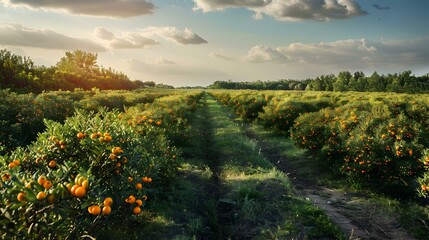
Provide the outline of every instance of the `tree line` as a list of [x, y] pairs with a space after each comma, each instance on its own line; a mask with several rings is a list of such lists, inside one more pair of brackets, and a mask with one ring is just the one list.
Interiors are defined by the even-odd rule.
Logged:
[[387, 92], [410, 93], [424, 93], [429, 92], [429, 74], [418, 76], [413, 75], [411, 71], [405, 71], [400, 73], [381, 75], [375, 72], [370, 76], [367, 76], [361, 71], [353, 73], [347, 71], [343, 71], [336, 75], [332, 74], [319, 76], [314, 79], [297, 80], [283, 79], [276, 81], [262, 81], [246, 82], [220, 81], [216, 81], [207, 88], [216, 89], [242, 89], [265, 90], [298, 90], [321, 91], [333, 91], [337, 92], [346, 91], [371, 92]]
[[45, 67], [47, 66], [36, 66], [30, 58], [21, 56], [14, 54], [4, 48], [0, 53], [0, 89], [8, 89], [19, 92], [39, 92], [53, 90], [73, 90], [77, 88], [87, 90], [94, 88], [102, 90], [130, 90], [145, 87], [156, 87], [155, 83], [151, 81], [144, 82], [136, 80], [132, 81], [128, 76], [121, 72], [116, 71], [111, 68], [105, 68], [97, 66], [97, 55], [80, 50], [71, 51], [66, 53], [55, 66]]

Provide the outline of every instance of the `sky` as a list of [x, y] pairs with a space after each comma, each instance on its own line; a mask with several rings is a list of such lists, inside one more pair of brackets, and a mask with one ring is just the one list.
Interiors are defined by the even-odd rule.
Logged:
[[328, 74], [337, 74], [341, 71], [362, 71], [369, 76], [375, 71], [381, 74], [394, 73], [410, 70], [416, 75], [429, 74], [429, 13], [429, 1], [425, 0], [152, 0], [0, 0], [0, 49], [6, 49], [16, 54], [29, 57], [38, 65], [53, 66], [68, 52], [78, 49], [97, 54], [99, 66], [114, 69], [129, 76], [131, 80], [153, 81], [174, 86], [206, 86], [216, 81], [273, 81], [281, 79], [306, 79]]

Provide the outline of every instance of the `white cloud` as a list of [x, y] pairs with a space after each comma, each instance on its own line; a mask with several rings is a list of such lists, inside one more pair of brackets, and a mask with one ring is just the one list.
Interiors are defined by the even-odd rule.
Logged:
[[160, 43], [153, 39], [146, 37], [141, 33], [137, 32], [125, 32], [118, 36], [108, 30], [100, 27], [95, 29], [93, 34], [98, 38], [107, 42], [108, 47], [111, 49], [134, 49], [143, 48], [152, 45], [156, 45]]
[[289, 61], [288, 56], [284, 55], [277, 50], [264, 46], [258, 45], [253, 47], [248, 51], [247, 57], [246, 55], [243, 59], [243, 60], [249, 62], [259, 63], [264, 62], [285, 63]]
[[179, 31], [177, 28], [173, 27], [149, 27], [142, 30], [144, 33], [150, 36], [157, 35], [175, 42], [178, 44], [182, 45], [197, 44], [203, 44], [208, 42], [204, 39], [198, 35], [192, 32], [193, 31], [185, 27], [184, 31]]
[[32, 1], [24, 0], [0, 0], [5, 6], [10, 7], [24, 6], [33, 9], [41, 9], [55, 11], [65, 11], [74, 14], [121, 18], [125, 18], [149, 14], [152, 14], [155, 8], [154, 4], [146, 0], [72, 0], [30, 0]]
[[285, 64], [298, 64], [324, 66], [352, 69], [375, 67], [379, 68], [397, 66], [425, 66], [429, 60], [429, 37], [409, 40], [392, 40], [370, 41], [363, 39], [357, 39], [341, 40], [332, 42], [310, 43], [293, 43], [284, 47], [272, 48], [264, 46], [255, 46], [249, 50], [247, 55], [243, 59], [244, 61], [257, 63], [266, 62]]
[[195, 5], [194, 10], [202, 10], [203, 12], [218, 11], [228, 8], [246, 7], [248, 8], [263, 7], [271, 3], [273, 1], [271, 0], [194, 0]]
[[110, 31], [104, 28], [99, 27], [95, 29], [93, 35], [106, 43], [110, 49], [130, 49], [143, 48], [147, 46], [159, 44], [159, 41], [155, 40], [155, 38], [160, 38], [169, 40], [181, 45], [196, 44], [200, 44], [207, 43], [207, 41], [203, 39], [198, 35], [194, 33], [190, 30], [186, 28], [185, 30], [181, 32], [174, 27], [150, 27], [134, 32], [124, 32], [119, 35], [116, 35]]
[[18, 24], [12, 23], [7, 24], [0, 24], [0, 45], [10, 46], [33, 47], [37, 48], [50, 49], [72, 50], [79, 49], [94, 52], [99, 52], [107, 50], [102, 46], [88, 39], [75, 38], [58, 33], [51, 30], [45, 29], [39, 29], [29, 28]]
[[296, 21], [305, 20], [328, 21], [331, 19], [344, 19], [367, 14], [354, 0], [213, 0], [193, 0], [195, 4], [194, 10], [201, 10], [204, 12], [217, 11], [232, 8], [244, 7], [254, 12], [255, 13], [254, 18], [259, 19], [263, 17], [263, 14], [273, 17], [279, 21]]

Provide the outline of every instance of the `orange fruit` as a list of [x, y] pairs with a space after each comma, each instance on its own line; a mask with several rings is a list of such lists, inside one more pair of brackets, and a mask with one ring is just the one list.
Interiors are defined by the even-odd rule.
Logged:
[[91, 214], [94, 215], [98, 215], [101, 213], [101, 209], [100, 206], [96, 205], [93, 205], [91, 211], [92, 209]]
[[90, 214], [92, 214], [93, 208], [95, 206], [88, 206], [88, 208], [87, 209]]
[[44, 191], [40, 191], [37, 195], [36, 198], [38, 200], [42, 200], [46, 198], [46, 193]]
[[89, 183], [88, 179], [86, 179], [82, 182], [81, 186], [85, 188], [86, 189], [88, 189], [89, 185]]
[[80, 139], [84, 138], [85, 135], [81, 132], [80, 131], [77, 135], [77, 138]]
[[142, 189], [142, 184], [141, 183], [137, 183], [136, 186], [137, 189]]
[[134, 204], [136, 199], [133, 195], [130, 195], [125, 201], [130, 204]]
[[73, 196], [76, 196], [76, 189], [80, 187], [79, 185], [74, 185], [72, 186], [70, 191]]
[[15, 164], [15, 165], [19, 166], [21, 162], [19, 162], [21, 161], [17, 159], [13, 161]]
[[17, 200], [21, 202], [25, 201], [26, 200], [25, 196], [26, 198], [26, 194], [24, 192], [20, 192], [17, 196]]
[[17, 166], [14, 162], [10, 162], [8, 166], [10, 169], [11, 169]]
[[106, 142], [110, 142], [112, 139], [112, 137], [110, 136], [106, 136], [104, 137]]
[[2, 180], [5, 181], [10, 180], [11, 177], [10, 174], [6, 173], [2, 175]]
[[135, 207], [133, 210], [133, 214], [137, 215], [141, 213], [141, 208], [139, 207]]
[[51, 188], [53, 184], [52, 183], [52, 182], [48, 180], [43, 183], [43, 187], [48, 190], [49, 189]]
[[47, 182], [47, 178], [44, 176], [39, 176], [39, 177], [37, 181], [40, 185], [43, 185], [46, 180]]
[[66, 188], [67, 186], [67, 188], [71, 193], [71, 187], [72, 189], [73, 185], [72, 183], [67, 183]]
[[50, 168], [55, 168], [56, 166], [56, 161], [55, 160], [51, 160], [48, 165]]
[[83, 176], [78, 175], [75, 179], [75, 184], [80, 185], [78, 186], [82, 186], [83, 183], [87, 178]]
[[124, 152], [123, 151], [121, 148], [121, 147], [115, 147], [111, 150], [113, 154], [117, 155]]
[[135, 203], [140, 207], [140, 205], [141, 207], [143, 203], [141, 199], [137, 199]]
[[113, 203], [113, 199], [110, 197], [106, 197], [108, 198], [105, 198], [104, 202], [103, 202], [105, 206], [109, 206]]
[[86, 189], [84, 187], [80, 186], [78, 186], [75, 190], [75, 195], [76, 197], [81, 198], [85, 196], [86, 194]]
[[95, 139], [99, 136], [95, 133], [92, 133], [90, 136], [91, 139]]
[[111, 213], [111, 207], [109, 206], [104, 206], [102, 210], [103, 215], [107, 215]]

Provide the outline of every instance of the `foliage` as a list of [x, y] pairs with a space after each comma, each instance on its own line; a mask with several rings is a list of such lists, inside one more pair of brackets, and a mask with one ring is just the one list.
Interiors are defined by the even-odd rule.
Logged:
[[[423, 189], [429, 182], [422, 158], [425, 149], [429, 148], [429, 128], [427, 95], [388, 94], [380, 93], [365, 94], [356, 92], [352, 94], [344, 93], [299, 92], [283, 91], [210, 91], [222, 103], [230, 106], [245, 119], [254, 120], [265, 127], [272, 128], [280, 134], [290, 133], [291, 138], [299, 148], [307, 149], [310, 154], [314, 155], [316, 161], [320, 161], [335, 173], [340, 173], [353, 181], [370, 183], [380, 186], [390, 182], [407, 188], [416, 188], [418, 178]], [[346, 79], [354, 76], [344, 73], [340, 77]], [[263, 104], [263, 108], [253, 108], [258, 104]], [[425, 191], [419, 191], [423, 195], [427, 195]], [[254, 118], [256, 111], [258, 118]]]
[[217, 81], [208, 87], [212, 89], [242, 89], [265, 90], [295, 90], [324, 91], [329, 91], [342, 92], [346, 91], [369, 92], [389, 92], [412, 93], [420, 93], [429, 91], [429, 74], [418, 76], [414, 76], [411, 71], [405, 71], [400, 73], [380, 75], [375, 71], [371, 76], [367, 76], [362, 72], [351, 73], [347, 71], [342, 71], [336, 77], [334, 74], [318, 76], [314, 79], [296, 80], [291, 79], [265, 82], [261, 81], [247, 82]]
[[[134, 227], [146, 221], [147, 206], [151, 201], [155, 201], [175, 177], [178, 165], [179, 152], [170, 139], [169, 129], [175, 129], [178, 122], [174, 123], [173, 119], [159, 118], [162, 123], [153, 122], [137, 125], [128, 119], [136, 119], [138, 112], [131, 111], [123, 113], [116, 110], [111, 111], [104, 107], [96, 112], [77, 110], [73, 116], [65, 119], [63, 123], [45, 120], [46, 130], [38, 135], [36, 141], [24, 148], [18, 148], [10, 153], [0, 157], [1, 185], [0, 189], [1, 231], [1, 238], [33, 239], [38, 238], [50, 239], [67, 238], [79, 238], [83, 235], [104, 238], [119, 229], [136, 238], [141, 238], [140, 232]], [[197, 92], [178, 98], [171, 112], [171, 117], [182, 116], [185, 111], [190, 111], [199, 99]], [[157, 112], [164, 106], [147, 104], [150, 111]], [[184, 125], [179, 126], [184, 130]]]
[[56, 66], [49, 67], [41, 66], [34, 66], [33, 61], [28, 58], [15, 55], [5, 49], [0, 51], [0, 89], [10, 88], [15, 91], [22, 92], [40, 92], [48, 90], [73, 90], [78, 87], [87, 90], [95, 87], [99, 89], [124, 89], [131, 90], [146, 86], [142, 81], [132, 81], [124, 74], [108, 68], [101, 68], [96, 65], [98, 55], [79, 50], [64, 53], [66, 56], [59, 61]]

